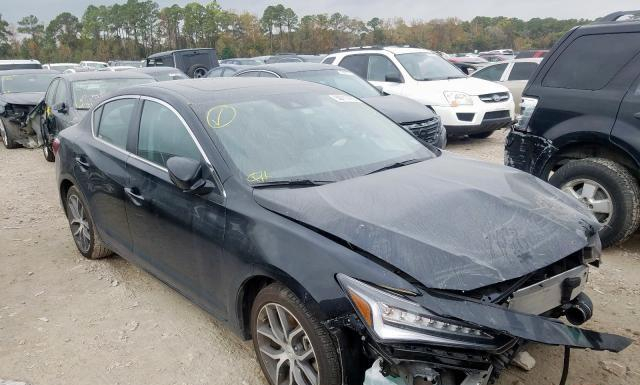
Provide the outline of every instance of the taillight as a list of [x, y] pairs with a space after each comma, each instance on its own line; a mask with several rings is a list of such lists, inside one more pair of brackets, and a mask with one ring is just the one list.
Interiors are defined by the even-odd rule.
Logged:
[[538, 103], [538, 99], [529, 97], [523, 97], [520, 105], [521, 111], [520, 115], [517, 118], [517, 122], [513, 128], [519, 131], [527, 131], [530, 119]]
[[52, 143], [52, 149], [55, 156], [57, 156], [60, 146], [60, 141], [58, 138], [54, 138], [53, 142]]

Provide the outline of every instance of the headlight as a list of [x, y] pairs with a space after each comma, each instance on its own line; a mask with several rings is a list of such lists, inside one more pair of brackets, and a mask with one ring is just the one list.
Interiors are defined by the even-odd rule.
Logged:
[[465, 93], [454, 91], [444, 91], [444, 95], [451, 107], [456, 107], [462, 105], [473, 105], [473, 98], [469, 95]]
[[342, 274], [338, 274], [337, 279], [353, 305], [358, 315], [375, 339], [387, 341], [399, 341], [422, 342], [440, 345], [468, 347], [494, 345], [495, 337], [481, 329], [460, 321], [456, 321], [438, 316], [416, 303], [398, 295], [374, 287]]

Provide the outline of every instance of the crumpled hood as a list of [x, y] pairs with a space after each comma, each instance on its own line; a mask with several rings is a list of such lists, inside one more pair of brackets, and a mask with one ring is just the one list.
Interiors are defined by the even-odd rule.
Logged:
[[515, 278], [549, 265], [585, 247], [600, 226], [594, 217], [570, 197], [539, 179], [514, 169], [457, 157], [446, 153], [440, 157], [403, 167], [318, 187], [254, 189], [254, 199], [263, 207], [339, 238], [394, 266], [429, 288], [457, 290], [470, 290]]
[[422, 121], [430, 119], [436, 116], [435, 113], [424, 105], [413, 100], [405, 97], [394, 95], [388, 95], [384, 96], [375, 96], [362, 99], [367, 103], [387, 116], [395, 122], [400, 124], [404, 123]]
[[22, 93], [5, 93], [0, 95], [0, 102], [7, 104], [34, 106], [38, 104], [44, 98], [45, 92], [24, 92]]

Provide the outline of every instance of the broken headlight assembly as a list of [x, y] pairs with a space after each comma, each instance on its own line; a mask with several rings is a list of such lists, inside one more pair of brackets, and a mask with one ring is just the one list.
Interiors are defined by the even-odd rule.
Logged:
[[476, 349], [486, 349], [496, 345], [496, 337], [485, 330], [463, 322], [442, 317], [434, 314], [420, 305], [403, 297], [367, 284], [343, 274], [338, 274], [337, 279], [356, 311], [360, 319], [365, 325], [372, 337], [380, 342], [420, 342], [430, 344]]
[[522, 97], [520, 108], [520, 115], [518, 115], [516, 124], [514, 125], [514, 129], [524, 132], [528, 129], [529, 122], [538, 103], [538, 99], [529, 97]]

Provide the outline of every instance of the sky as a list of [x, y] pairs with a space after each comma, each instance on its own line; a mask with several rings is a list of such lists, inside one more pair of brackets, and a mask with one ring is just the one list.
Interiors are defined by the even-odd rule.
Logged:
[[[457, 17], [464, 20], [469, 20], [476, 16], [499, 16], [516, 17], [526, 20], [536, 17], [553, 17], [561, 19], [574, 18], [584, 18], [593, 19], [618, 10], [630, 10], [640, 8], [639, 0], [217, 0], [222, 8], [240, 12], [245, 10], [260, 16], [265, 6], [280, 3], [293, 9], [298, 15], [339, 12], [352, 17], [357, 17], [365, 21], [374, 17], [386, 18], [401, 17], [408, 21], [420, 19], [427, 20], [438, 18]], [[0, 13], [4, 19], [14, 25], [21, 17], [31, 14], [36, 15], [39, 19], [47, 22], [61, 12], [68, 11], [80, 17], [88, 5], [106, 5], [125, 2], [126, 0], [24, 0], [19, 2], [15, 0], [0, 0]], [[194, 0], [155, 0], [162, 7], [174, 4], [183, 5]], [[209, 1], [200, 0], [203, 4]]]

